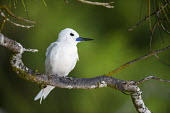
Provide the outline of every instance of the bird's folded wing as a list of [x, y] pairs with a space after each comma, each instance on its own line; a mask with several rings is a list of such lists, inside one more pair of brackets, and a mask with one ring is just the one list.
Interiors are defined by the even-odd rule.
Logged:
[[[45, 67], [45, 71], [47, 74], [51, 74], [50, 71], [51, 73], [52, 65], [52, 61], [49, 59], [53, 59], [50, 57], [56, 56], [52, 54], [57, 54], [57, 53], [59, 49], [59, 43], [57, 42], [55, 42], [53, 43], [47, 48], [46, 53]], [[55, 52], [54, 50], [55, 48]], [[54, 52], [51, 52], [52, 51]]]

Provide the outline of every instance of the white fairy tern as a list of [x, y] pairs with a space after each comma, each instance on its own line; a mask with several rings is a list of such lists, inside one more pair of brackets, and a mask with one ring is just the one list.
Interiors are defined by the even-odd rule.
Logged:
[[[89, 41], [94, 39], [92, 39], [79, 37], [79, 34], [74, 30], [70, 28], [66, 28], [59, 33], [57, 41], [50, 44], [51, 45], [47, 48], [46, 55], [45, 66], [45, 70], [46, 74], [51, 75], [55, 75], [63, 77], [69, 76], [68, 75], [74, 68], [76, 64], [76, 63], [79, 59], [77, 47], [77, 43], [81, 42], [82, 41]], [[40, 99], [40, 103], [41, 105], [42, 99], [45, 99], [50, 92], [50, 91], [54, 89], [56, 87], [49, 85], [48, 84], [45, 88], [41, 89], [41, 90], [34, 99], [35, 100], [36, 100]]]

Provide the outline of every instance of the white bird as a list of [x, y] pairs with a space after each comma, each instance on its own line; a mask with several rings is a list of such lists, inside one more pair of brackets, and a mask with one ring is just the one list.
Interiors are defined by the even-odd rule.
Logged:
[[[58, 36], [58, 40], [50, 45], [47, 49], [46, 54], [45, 66], [45, 70], [46, 74], [53, 75], [57, 75], [62, 77], [66, 77], [74, 68], [76, 64], [76, 63], [79, 59], [78, 55], [77, 46], [76, 46], [78, 42], [83, 41], [87, 41], [92, 40], [94, 39], [91, 39], [79, 37], [79, 35], [77, 32], [70, 28], [66, 28], [60, 32]], [[36, 100], [40, 99], [40, 103], [41, 105], [42, 99], [45, 99], [50, 92], [50, 91], [54, 89], [56, 87], [49, 85], [46, 86], [48, 87], [41, 89], [41, 90], [34, 99], [35, 100]]]

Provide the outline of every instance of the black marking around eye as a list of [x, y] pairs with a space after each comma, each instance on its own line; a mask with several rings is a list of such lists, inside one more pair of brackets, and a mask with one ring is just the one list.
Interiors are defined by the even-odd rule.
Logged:
[[72, 33], [70, 33], [70, 36], [74, 36], [74, 34]]

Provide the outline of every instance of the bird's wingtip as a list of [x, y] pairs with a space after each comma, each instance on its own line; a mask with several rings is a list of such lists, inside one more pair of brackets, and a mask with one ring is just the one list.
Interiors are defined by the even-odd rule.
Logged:
[[43, 90], [45, 89], [41, 89], [41, 90], [36, 96], [34, 99], [34, 101], [35, 101], [41, 98], [43, 93]]

